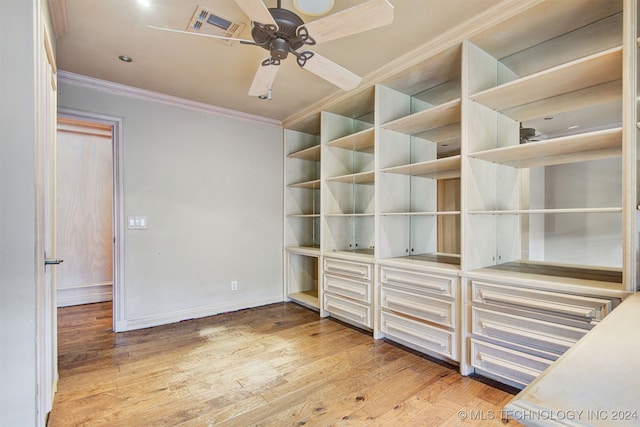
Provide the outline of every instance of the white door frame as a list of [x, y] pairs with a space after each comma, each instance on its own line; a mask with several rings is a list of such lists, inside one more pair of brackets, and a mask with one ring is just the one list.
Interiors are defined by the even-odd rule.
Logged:
[[65, 108], [58, 108], [58, 116], [78, 120], [103, 124], [112, 127], [113, 188], [113, 234], [114, 238], [113, 245], [113, 330], [116, 332], [125, 330], [125, 316], [124, 281], [124, 238], [125, 234], [124, 207], [124, 192], [123, 169], [124, 164], [123, 129], [123, 118], [78, 110]]

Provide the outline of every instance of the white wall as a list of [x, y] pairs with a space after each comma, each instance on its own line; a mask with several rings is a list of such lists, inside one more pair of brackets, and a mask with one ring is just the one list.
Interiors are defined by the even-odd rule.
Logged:
[[[134, 98], [67, 82], [59, 83], [59, 107], [124, 117], [124, 216], [147, 216], [148, 230], [126, 230], [124, 242], [124, 281], [125, 315], [117, 328], [131, 329], [260, 305], [283, 300], [282, 273], [282, 181], [282, 130], [277, 126], [211, 114], [144, 99]], [[231, 291], [231, 280], [238, 281], [239, 291]]]

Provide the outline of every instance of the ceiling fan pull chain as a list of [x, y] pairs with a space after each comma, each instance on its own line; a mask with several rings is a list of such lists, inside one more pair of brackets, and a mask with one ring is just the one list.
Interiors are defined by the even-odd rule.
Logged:
[[316, 41], [309, 35], [307, 28], [303, 25], [304, 26], [299, 26], [296, 31], [296, 34], [299, 39], [305, 44], [310, 45], [315, 45]]

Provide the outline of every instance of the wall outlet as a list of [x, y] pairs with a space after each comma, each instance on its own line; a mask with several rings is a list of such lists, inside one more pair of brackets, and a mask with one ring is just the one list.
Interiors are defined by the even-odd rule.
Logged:
[[238, 282], [236, 281], [232, 281], [231, 284], [231, 290], [234, 291], [238, 290]]

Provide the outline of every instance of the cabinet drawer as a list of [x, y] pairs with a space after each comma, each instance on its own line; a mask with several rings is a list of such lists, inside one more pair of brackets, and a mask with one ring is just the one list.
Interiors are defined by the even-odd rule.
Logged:
[[471, 339], [471, 365], [478, 370], [484, 371], [522, 386], [526, 386], [549, 366], [553, 363], [552, 361], [507, 348], [474, 339]]
[[417, 321], [405, 318], [392, 313], [381, 312], [381, 330], [387, 337], [396, 338], [410, 344], [420, 349], [426, 350], [440, 354], [457, 361], [457, 347], [454, 333]]
[[451, 301], [437, 299], [384, 287], [381, 290], [381, 306], [386, 309], [391, 310], [414, 317], [450, 327], [454, 327], [455, 323], [455, 304]]
[[371, 302], [370, 293], [370, 282], [354, 280], [326, 274], [324, 276], [324, 290], [338, 295], [358, 300], [364, 302], [369, 303]]
[[512, 287], [481, 282], [472, 281], [472, 302], [489, 304], [499, 306], [517, 308], [523, 310], [579, 320], [587, 322], [602, 320], [612, 309], [612, 302], [608, 299], [550, 292], [525, 288]]
[[333, 295], [324, 293], [324, 310], [338, 317], [364, 327], [371, 329], [372, 325], [370, 310], [369, 306], [362, 304]]
[[455, 291], [454, 284], [457, 279], [430, 274], [381, 266], [380, 269], [380, 282], [387, 285], [410, 292], [421, 294], [434, 294], [454, 298]]
[[331, 258], [324, 258], [324, 270], [326, 273], [342, 275], [354, 278], [368, 280], [370, 281], [372, 276], [372, 265], [367, 263], [362, 263], [351, 261], [340, 260]]
[[509, 314], [482, 309], [477, 307], [472, 307], [472, 333], [489, 338], [508, 342], [548, 352], [560, 356], [589, 331], [585, 329], [577, 328]]

